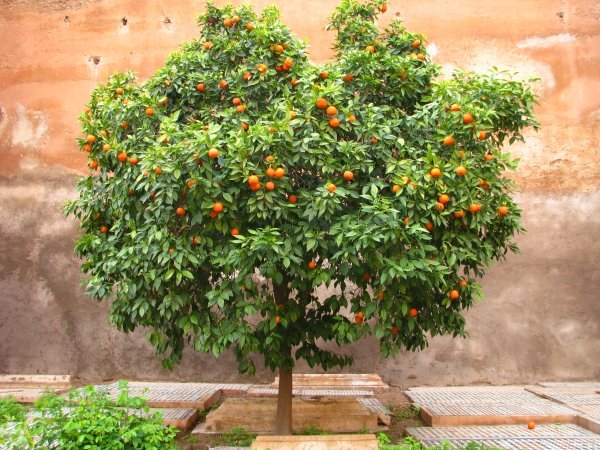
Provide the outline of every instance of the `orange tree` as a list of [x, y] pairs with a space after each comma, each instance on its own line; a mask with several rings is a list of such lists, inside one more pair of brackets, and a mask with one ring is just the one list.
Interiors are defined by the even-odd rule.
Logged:
[[[503, 174], [517, 165], [502, 148], [505, 140], [522, 140], [522, 129], [536, 124], [532, 111], [535, 98], [529, 86], [497, 71], [484, 75], [457, 73], [450, 79], [438, 80], [439, 67], [430, 62], [423, 36], [408, 32], [397, 19], [381, 32], [375, 24], [376, 16], [388, 8], [382, 0], [344, 0], [332, 16], [329, 27], [337, 32], [335, 60], [320, 67], [307, 60], [306, 46], [280, 22], [278, 10], [269, 6], [258, 16], [250, 6], [218, 8], [209, 4], [200, 19], [201, 37], [183, 45], [150, 80], [139, 84], [132, 73], [116, 74], [95, 90], [81, 119], [84, 135], [79, 146], [89, 153], [90, 173], [78, 182], [79, 197], [66, 205], [66, 212], [79, 218], [83, 232], [76, 244], [76, 253], [82, 257], [88, 295], [111, 302], [110, 319], [123, 332], [142, 326], [168, 368], [179, 362], [185, 345], [216, 355], [233, 348], [241, 372], [254, 373], [254, 355], [262, 353], [266, 366], [280, 373], [277, 430], [291, 432], [292, 369], [296, 359], [327, 369], [353, 363], [336, 349], [371, 333], [377, 339], [382, 357], [426, 347], [427, 337], [440, 334], [465, 335], [463, 311], [471, 306], [479, 289], [477, 281], [491, 262], [516, 249], [513, 236], [520, 229], [520, 211], [510, 194], [514, 183]], [[322, 286], [335, 287], [330, 296], [318, 296]]]

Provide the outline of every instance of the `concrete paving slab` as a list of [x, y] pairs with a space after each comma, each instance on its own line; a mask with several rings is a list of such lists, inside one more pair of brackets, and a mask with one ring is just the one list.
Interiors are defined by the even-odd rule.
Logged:
[[[317, 389], [295, 388], [293, 390], [293, 395], [297, 397], [370, 397], [374, 396], [374, 392], [372, 390], [362, 389]], [[246, 394], [249, 397], [276, 397], [278, 392], [277, 388], [267, 387], [256, 385], [249, 388]]]
[[377, 414], [378, 422], [386, 426], [390, 426], [391, 420], [392, 412], [376, 398], [359, 398], [356, 400], [369, 410]]
[[352, 450], [378, 450], [378, 442], [376, 436], [372, 434], [354, 434], [352, 435], [336, 435], [314, 436], [259, 436], [251, 443], [251, 450]]

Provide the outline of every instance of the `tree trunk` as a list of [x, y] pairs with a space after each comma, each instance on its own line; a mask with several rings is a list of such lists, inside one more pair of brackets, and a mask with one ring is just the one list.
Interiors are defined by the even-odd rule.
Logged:
[[277, 405], [276, 427], [275, 432], [276, 435], [292, 435], [292, 369], [283, 368], [279, 368], [279, 381]]

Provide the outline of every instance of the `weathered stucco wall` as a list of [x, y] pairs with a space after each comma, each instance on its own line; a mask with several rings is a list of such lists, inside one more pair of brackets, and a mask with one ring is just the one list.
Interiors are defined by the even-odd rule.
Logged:
[[[355, 371], [378, 371], [392, 384], [512, 383], [549, 379], [566, 380], [600, 378], [600, 301], [599, 286], [600, 226], [599, 128], [600, 111], [600, 2], [578, 0], [505, 0], [500, 7], [496, 0], [441, 2], [391, 0], [383, 24], [399, 12], [410, 29], [428, 35], [435, 61], [449, 70], [455, 67], [483, 70], [493, 65], [541, 77], [538, 90], [542, 97], [537, 112], [543, 126], [538, 134], [530, 133], [527, 144], [512, 149], [522, 160], [518, 181], [527, 234], [518, 238], [523, 252], [494, 267], [484, 281], [485, 300], [468, 314], [470, 340], [433, 339], [428, 350], [382, 362], [373, 351], [374, 341], [361, 342], [348, 350], [356, 357]], [[107, 325], [107, 306], [94, 303], [82, 294], [78, 261], [73, 257], [72, 241], [77, 232], [75, 223], [62, 217], [60, 210], [64, 200], [73, 197], [76, 177], [84, 172], [86, 156], [78, 151], [73, 139], [79, 134], [77, 118], [92, 88], [110, 72], [133, 69], [143, 78], [150, 76], [180, 42], [196, 36], [195, 15], [203, 9], [202, 1], [123, 1], [0, 0], [0, 279], [0, 373], [70, 373], [86, 381], [120, 377], [213, 380], [238, 377], [231, 354], [218, 359], [190, 352], [173, 374], [164, 372], [142, 334], [122, 335]], [[300, 37], [310, 40], [312, 60], [323, 61], [330, 57], [331, 35], [322, 30], [336, 0], [277, 1], [285, 20]], [[253, 2], [260, 8], [269, 2], [262, 0]]]

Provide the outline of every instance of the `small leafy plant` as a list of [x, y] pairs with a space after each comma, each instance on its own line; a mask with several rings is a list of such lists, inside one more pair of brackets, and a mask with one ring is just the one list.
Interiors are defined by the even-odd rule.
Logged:
[[257, 435], [249, 434], [243, 427], [239, 426], [233, 428], [230, 430], [221, 434], [218, 444], [228, 446], [250, 446]]
[[0, 425], [1, 425], [7, 422], [20, 422], [24, 420], [27, 409], [21, 405], [11, 396], [0, 399]]
[[319, 428], [315, 425], [314, 424], [310, 424], [305, 428], [301, 430], [298, 434], [303, 435], [322, 435], [335, 434], [331, 432], [331, 431]]
[[465, 446], [459, 447], [452, 446], [447, 441], [440, 446], [428, 447], [411, 437], [407, 437], [403, 441], [393, 445], [390, 439], [385, 433], [379, 433], [377, 437], [379, 444], [379, 450], [502, 450], [496, 447], [488, 447], [482, 444], [479, 444], [475, 442], [471, 442]]
[[105, 390], [95, 389], [91, 386], [69, 392], [65, 398], [50, 394], [46, 395], [37, 403], [31, 418], [13, 429], [0, 430], [0, 445], [21, 450], [56, 448], [67, 450], [83, 449], [90, 450], [104, 450], [108, 449], [123, 450], [141, 449], [146, 450], [174, 450], [178, 448], [174, 441], [176, 432], [174, 428], [165, 426], [159, 413], [151, 413], [144, 398], [130, 397], [126, 383], [120, 382], [117, 400], [112, 399]]

